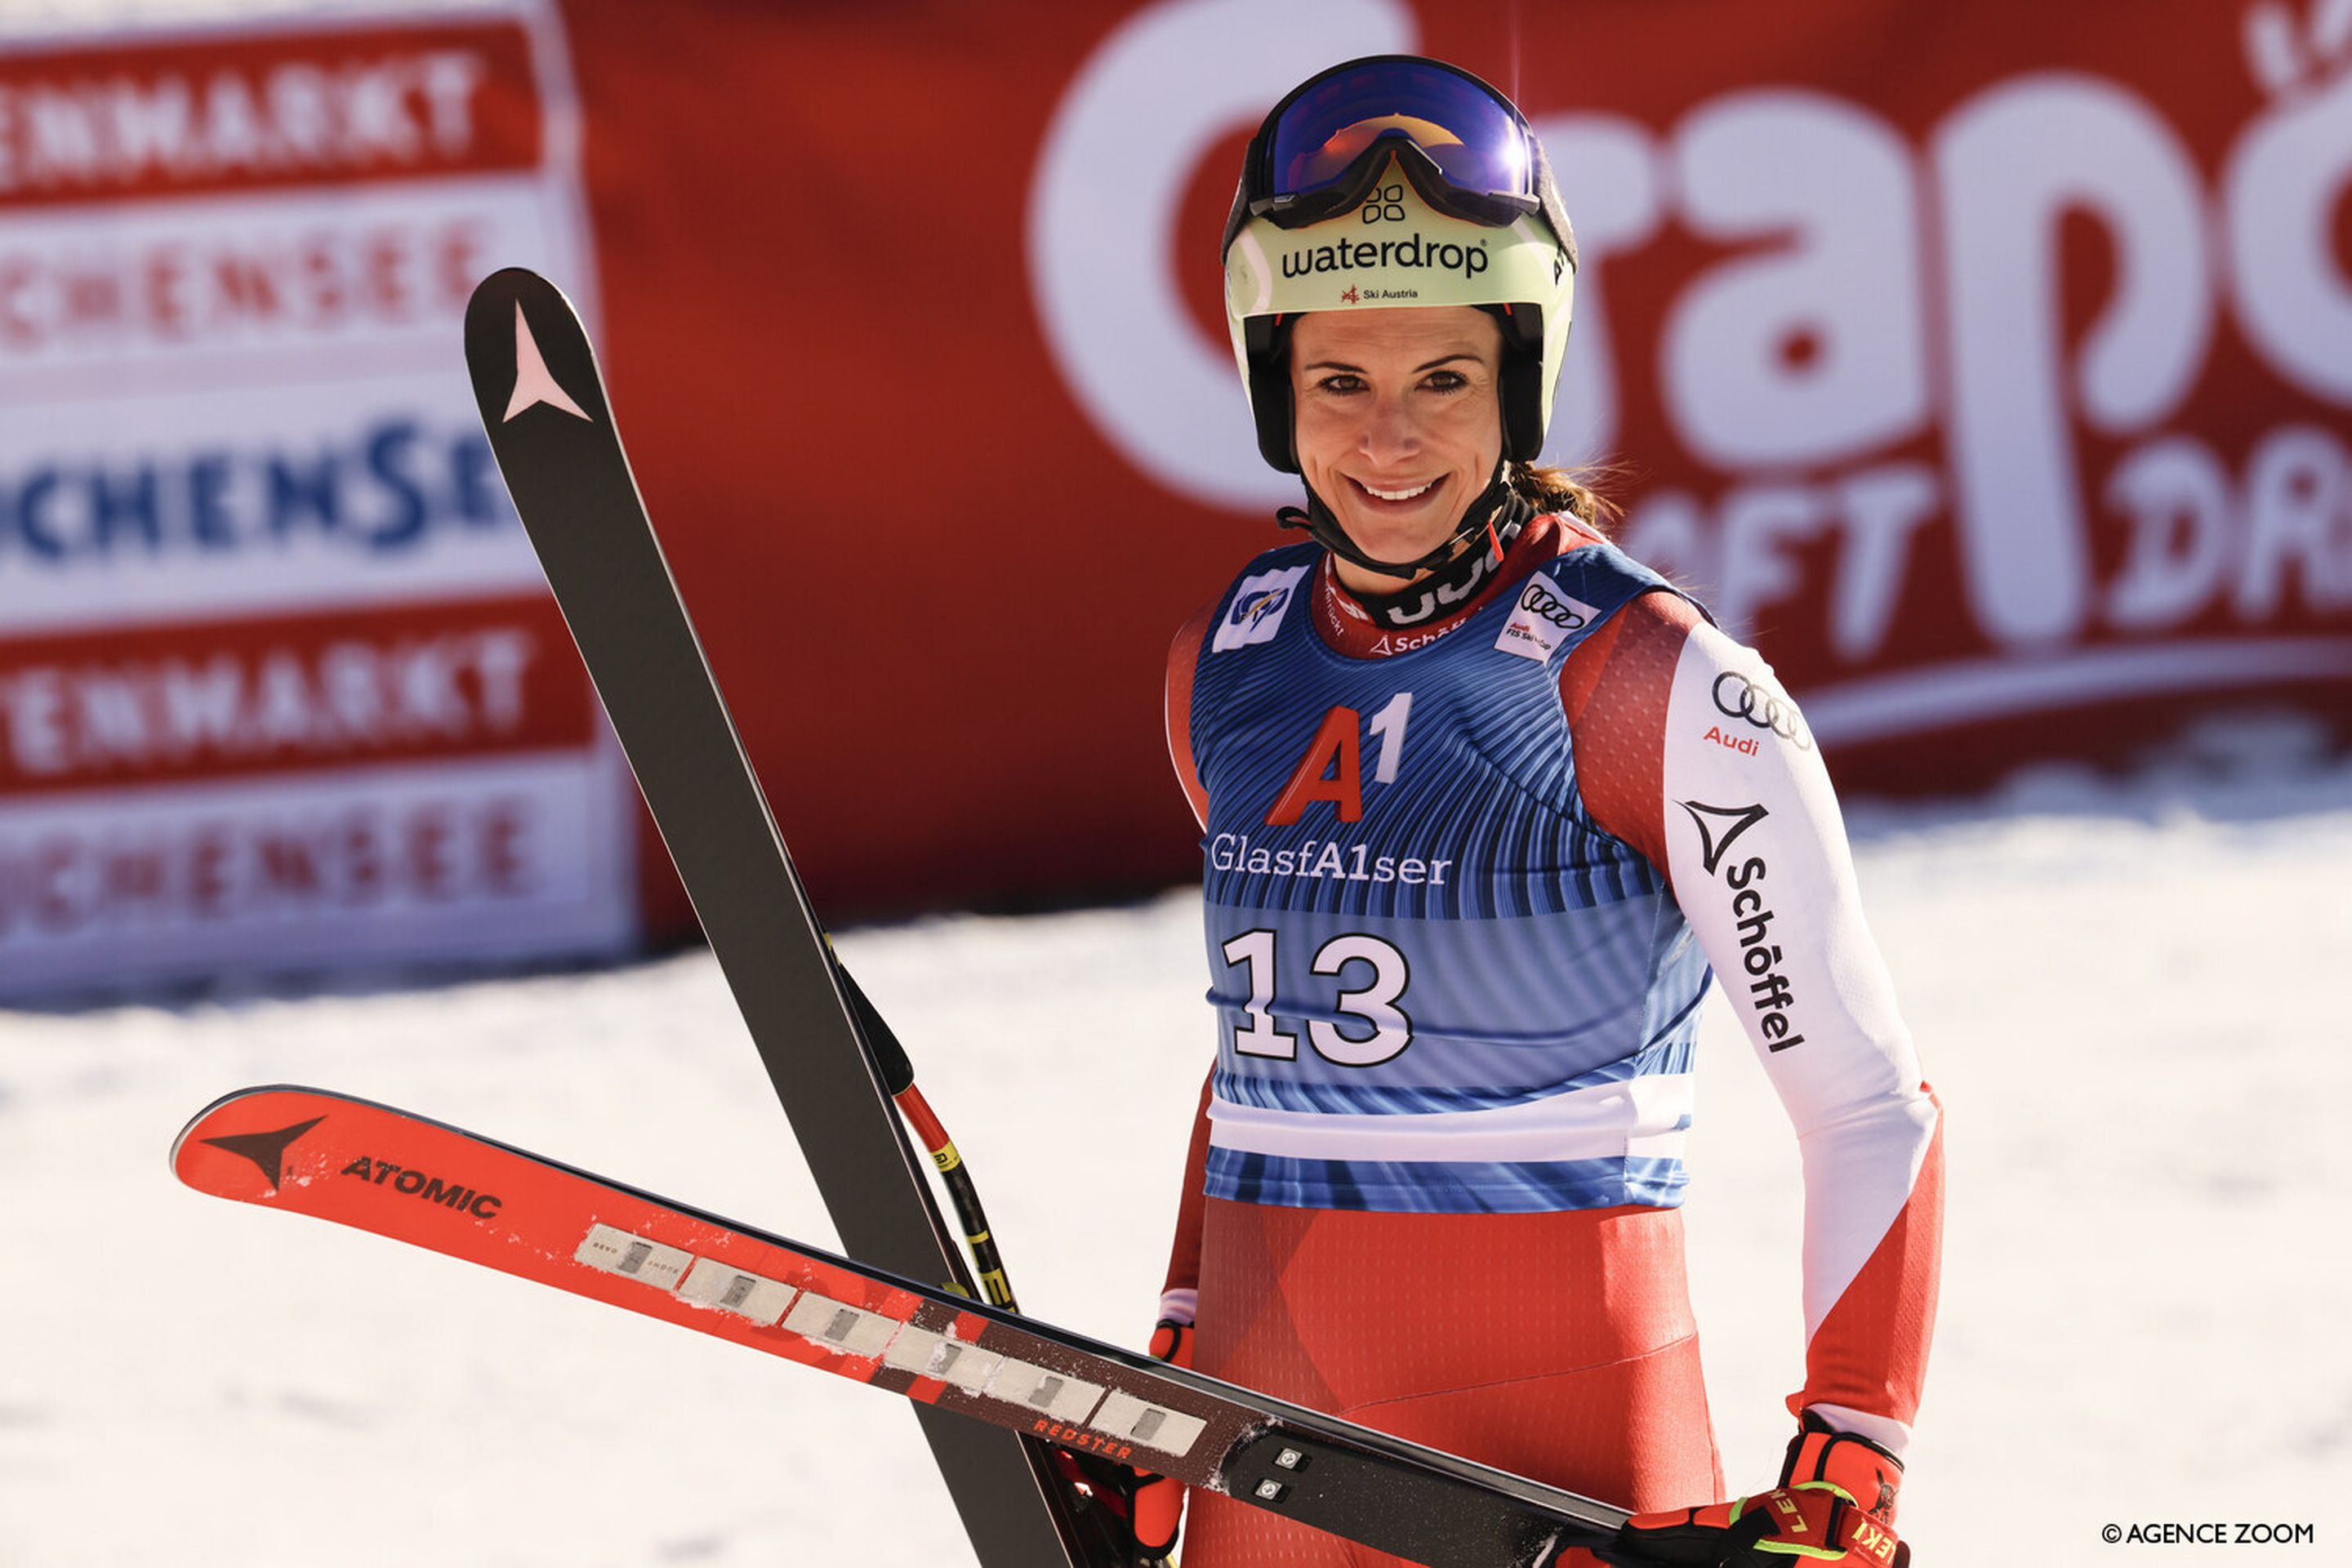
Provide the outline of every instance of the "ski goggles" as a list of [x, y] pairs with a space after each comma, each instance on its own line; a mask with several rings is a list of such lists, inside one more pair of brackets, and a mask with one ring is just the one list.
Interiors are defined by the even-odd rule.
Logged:
[[1246, 215], [1291, 230], [1355, 210], [1370, 195], [1394, 159], [1431, 209], [1455, 219], [1490, 226], [1507, 226], [1520, 217], [1547, 211], [1548, 177], [1538, 143], [1526, 120], [1506, 97], [1475, 75], [1441, 62], [1412, 56], [1381, 56], [1356, 59], [1324, 71], [1294, 89], [1269, 113], [1249, 148], [1227, 244]]

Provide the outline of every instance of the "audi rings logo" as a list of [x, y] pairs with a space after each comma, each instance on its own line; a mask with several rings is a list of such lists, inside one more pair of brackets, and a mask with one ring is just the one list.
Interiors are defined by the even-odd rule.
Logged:
[[1711, 690], [1716, 707], [1724, 714], [1771, 731], [1804, 750], [1812, 749], [1811, 741], [1796, 704], [1786, 696], [1736, 671], [1726, 670], [1717, 676]]
[[1587, 616], [1538, 584], [1533, 584], [1520, 600], [1520, 608], [1565, 630], [1576, 630], [1587, 623]]

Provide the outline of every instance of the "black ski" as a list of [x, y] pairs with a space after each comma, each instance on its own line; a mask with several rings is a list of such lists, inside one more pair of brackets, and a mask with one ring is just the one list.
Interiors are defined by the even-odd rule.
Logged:
[[[886, 1094], [843, 981], [704, 657], [635, 487], [585, 331], [560, 290], [528, 269], [507, 268], [483, 280], [468, 304], [464, 334], [468, 369], [490, 443], [525, 528], [848, 1253], [894, 1273], [971, 1290], [972, 1282]], [[926, 1406], [918, 1415], [982, 1568], [1072, 1568], [1105, 1558], [1099, 1521], [1059, 1479], [1043, 1446], [994, 1428], [946, 1420]]]
[[1546, 1568], [1569, 1547], [1608, 1544], [1626, 1515], [1602, 1504], [1245, 1390], [677, 1204], [403, 1110], [321, 1090], [280, 1086], [236, 1091], [207, 1107], [180, 1133], [172, 1155], [180, 1180], [209, 1194], [328, 1219], [641, 1313], [896, 1393], [927, 1411], [971, 1417], [956, 1429], [1034, 1438], [1168, 1475], [1433, 1568]]

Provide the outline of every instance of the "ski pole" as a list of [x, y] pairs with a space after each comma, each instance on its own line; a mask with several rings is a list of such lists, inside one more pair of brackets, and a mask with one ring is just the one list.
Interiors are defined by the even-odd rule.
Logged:
[[883, 1084], [940, 1174], [973, 1261], [976, 1276], [989, 1303], [1008, 1310], [1019, 1310], [976, 1186], [956, 1145], [916, 1084], [913, 1068], [901, 1041], [836, 954], [834, 964], [857, 1022], [869, 1045]]

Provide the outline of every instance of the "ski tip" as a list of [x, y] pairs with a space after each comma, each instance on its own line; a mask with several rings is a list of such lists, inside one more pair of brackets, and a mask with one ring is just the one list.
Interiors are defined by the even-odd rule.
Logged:
[[476, 287], [469, 300], [468, 311], [486, 304], [493, 306], [508, 305], [523, 299], [564, 299], [561, 289], [543, 276], [528, 268], [512, 266], [497, 269], [485, 277]]
[[573, 305], [553, 283], [528, 268], [514, 267], [495, 271], [478, 284], [467, 307], [464, 328], [465, 354], [480, 413], [494, 441], [520, 416], [535, 409], [550, 409], [586, 427], [605, 423], [601, 385], [592, 346]]
[[351, 1103], [342, 1097], [302, 1086], [278, 1084], [244, 1088], [219, 1097], [193, 1117], [173, 1139], [170, 1157], [173, 1175], [185, 1185], [219, 1196], [241, 1196], [245, 1194], [226, 1189], [220, 1176], [223, 1169], [251, 1168], [246, 1173], [265, 1173], [268, 1139], [282, 1137], [287, 1144], [337, 1104]]

